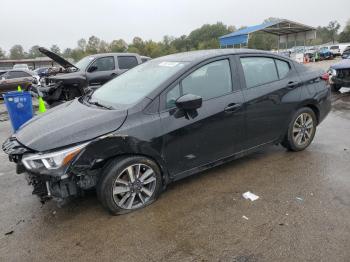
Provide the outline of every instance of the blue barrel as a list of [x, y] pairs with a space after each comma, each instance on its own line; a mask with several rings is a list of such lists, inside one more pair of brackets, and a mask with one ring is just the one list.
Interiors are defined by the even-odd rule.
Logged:
[[6, 105], [11, 122], [14, 132], [16, 132], [22, 125], [33, 117], [32, 97], [31, 96], [29, 92], [9, 92], [5, 94], [3, 94], [3, 97]]

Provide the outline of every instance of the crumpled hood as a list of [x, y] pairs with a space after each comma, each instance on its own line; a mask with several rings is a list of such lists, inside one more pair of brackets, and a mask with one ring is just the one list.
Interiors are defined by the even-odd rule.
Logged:
[[56, 62], [64, 68], [68, 68], [72, 67], [75, 68], [77, 67], [62, 57], [51, 51], [50, 51], [43, 47], [39, 47], [39, 51], [50, 58]]
[[345, 59], [341, 61], [340, 62], [335, 64], [331, 66], [331, 68], [336, 70], [339, 69], [350, 69], [350, 59]]
[[84, 78], [81, 72], [79, 71], [75, 71], [77, 72], [71, 72], [58, 74], [53, 76], [47, 77], [49, 79], [57, 81], [64, 80], [62, 81], [69, 79], [67, 80], [75, 79]]
[[38, 151], [45, 151], [54, 149], [89, 140], [116, 130], [123, 124], [127, 116], [127, 110], [107, 110], [100, 108], [90, 107], [79, 102], [77, 98], [73, 101], [65, 103], [50, 110], [46, 113], [35, 117], [20, 128], [14, 135], [20, 143], [29, 148]]

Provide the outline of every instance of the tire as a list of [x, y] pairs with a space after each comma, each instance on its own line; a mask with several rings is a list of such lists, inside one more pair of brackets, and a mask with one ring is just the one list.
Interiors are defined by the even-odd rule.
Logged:
[[336, 84], [331, 84], [331, 90], [334, 92], [338, 92], [340, 90], [341, 86]]
[[157, 164], [145, 157], [139, 156], [132, 156], [130, 157], [121, 157], [114, 159], [106, 165], [102, 173], [97, 186], [97, 194], [98, 198], [102, 204], [111, 214], [116, 215], [125, 214], [135, 210], [140, 209], [149, 205], [155, 201], [161, 193], [162, 185], [162, 179], [161, 172]]
[[301, 151], [307, 148], [312, 142], [316, 132], [317, 120], [316, 116], [314, 112], [311, 108], [305, 107], [298, 110], [294, 115], [288, 127], [288, 130], [283, 141], [281, 143], [284, 147], [291, 151]]

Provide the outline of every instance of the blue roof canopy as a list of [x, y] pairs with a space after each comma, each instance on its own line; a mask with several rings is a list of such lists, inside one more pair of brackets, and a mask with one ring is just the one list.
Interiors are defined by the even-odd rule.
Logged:
[[255, 32], [260, 31], [269, 33], [280, 36], [285, 35], [294, 34], [302, 32], [312, 31], [316, 29], [315, 28], [308, 26], [295, 22], [290, 21], [285, 19], [280, 19], [275, 21], [264, 23], [257, 25], [248, 27], [226, 35], [220, 37], [219, 39], [221, 47], [225, 46], [239, 44], [247, 44], [249, 39], [249, 34]]

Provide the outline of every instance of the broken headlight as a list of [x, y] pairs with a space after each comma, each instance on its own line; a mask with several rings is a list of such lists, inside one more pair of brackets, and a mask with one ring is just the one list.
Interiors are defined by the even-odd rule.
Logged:
[[84, 144], [72, 147], [62, 150], [54, 152], [48, 153], [29, 154], [23, 156], [22, 161], [23, 165], [29, 170], [34, 170], [38, 169], [45, 168], [49, 170], [53, 170], [68, 166], [71, 161], [88, 143], [84, 143]]
[[336, 76], [337, 75], [337, 71], [335, 69], [331, 68], [329, 70], [329, 74], [332, 76]]

